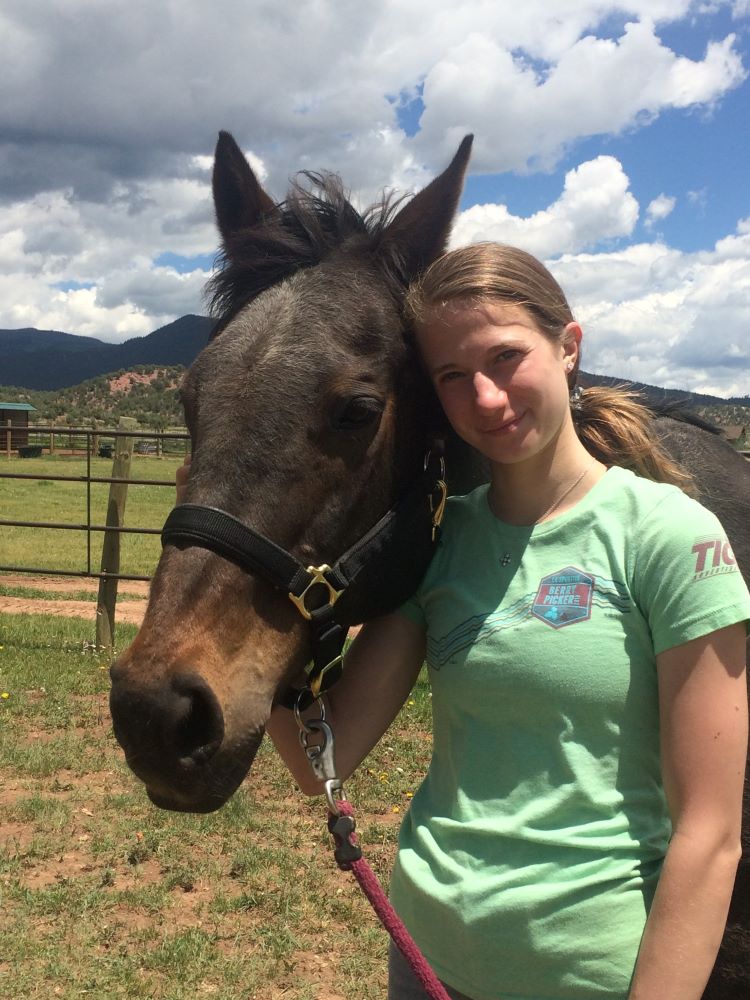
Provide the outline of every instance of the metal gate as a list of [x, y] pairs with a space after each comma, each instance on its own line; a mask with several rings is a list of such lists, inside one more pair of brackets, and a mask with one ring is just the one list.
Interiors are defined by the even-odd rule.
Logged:
[[7, 527], [41, 528], [65, 531], [86, 531], [86, 569], [74, 571], [48, 567], [0, 565], [0, 572], [10, 572], [92, 578], [149, 581], [150, 576], [115, 573], [103, 573], [92, 568], [91, 549], [92, 532], [117, 532], [123, 534], [159, 535], [162, 528], [142, 527], [116, 527], [92, 523], [91, 512], [91, 484], [126, 483], [130, 485], [139, 485], [175, 488], [174, 480], [123, 478], [92, 475], [91, 462], [95, 439], [129, 437], [156, 442], [157, 451], [161, 452], [164, 441], [178, 441], [189, 442], [188, 432], [154, 432], [137, 429], [108, 429], [72, 428], [57, 426], [29, 426], [29, 438], [50, 434], [50, 450], [55, 451], [54, 437], [85, 438], [86, 475], [55, 475], [0, 471], [0, 479], [70, 482], [79, 482], [86, 485], [86, 521], [78, 524], [7, 519], [0, 519], [0, 528]]

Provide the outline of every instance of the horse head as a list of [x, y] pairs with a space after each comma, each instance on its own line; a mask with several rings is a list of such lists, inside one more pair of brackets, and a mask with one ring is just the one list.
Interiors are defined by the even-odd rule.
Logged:
[[[210, 341], [185, 376], [182, 395], [193, 448], [185, 508], [218, 509], [230, 525], [247, 526], [303, 566], [332, 564], [372, 527], [422, 472], [432, 396], [405, 333], [401, 302], [409, 281], [444, 250], [458, 201], [472, 140], [465, 139], [449, 167], [407, 203], [381, 205], [362, 215], [353, 208], [335, 177], [313, 177], [313, 191], [296, 186], [279, 206], [265, 193], [231, 135], [221, 133], [216, 151], [212, 189], [222, 244], [222, 265], [212, 283], [213, 301], [220, 318]], [[238, 787], [252, 763], [274, 702], [311, 659], [311, 628], [284, 593], [217, 550], [180, 544], [166, 544], [154, 577], [142, 630], [112, 667], [111, 707], [115, 732], [129, 762], [157, 806], [206, 812], [220, 806]]]

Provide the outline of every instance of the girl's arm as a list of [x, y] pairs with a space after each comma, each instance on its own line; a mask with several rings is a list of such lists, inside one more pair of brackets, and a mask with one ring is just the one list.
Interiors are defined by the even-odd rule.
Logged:
[[730, 626], [661, 653], [657, 656], [663, 780], [673, 824], [673, 833], [642, 940], [629, 1000], [700, 1000], [722, 938], [739, 856], [743, 785], [747, 746], [746, 636], [744, 623]]
[[[417, 679], [425, 655], [425, 637], [423, 629], [402, 614], [393, 613], [364, 625], [346, 652], [343, 676], [325, 697], [326, 717], [334, 732], [337, 775], [342, 780], [347, 779], [379, 740], [400, 710]], [[266, 730], [302, 791], [311, 795], [321, 794], [324, 788], [314, 777], [308, 761], [299, 743], [298, 726], [291, 711], [278, 707], [273, 710]], [[316, 705], [306, 715], [314, 717], [320, 714]]]

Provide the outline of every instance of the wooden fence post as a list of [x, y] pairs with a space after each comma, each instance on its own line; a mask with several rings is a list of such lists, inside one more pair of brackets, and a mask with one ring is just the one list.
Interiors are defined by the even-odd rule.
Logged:
[[[96, 646], [111, 656], [114, 648], [115, 626], [115, 612], [118, 584], [117, 578], [101, 577], [99, 585], [96, 619]], [[110, 483], [106, 522], [107, 527], [123, 527], [128, 483]], [[104, 535], [101, 563], [101, 573], [118, 574], [120, 567], [120, 546], [121, 532], [108, 530]], [[115, 438], [115, 456], [113, 464], [112, 478], [129, 479], [134, 439], [131, 435]], [[137, 421], [133, 418], [121, 417], [118, 424], [118, 430], [136, 429]]]
[[7, 456], [9, 460], [11, 457], [12, 435], [12, 422], [9, 418], [7, 421], [6, 444]]

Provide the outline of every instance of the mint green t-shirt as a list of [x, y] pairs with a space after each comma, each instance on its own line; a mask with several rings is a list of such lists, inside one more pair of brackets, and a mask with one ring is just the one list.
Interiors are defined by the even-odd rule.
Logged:
[[418, 591], [401, 612], [425, 626], [434, 715], [434, 749], [429, 771], [404, 820], [391, 889], [394, 904], [440, 979], [477, 1000], [625, 1000], [643, 929], [670, 836], [670, 821], [661, 784], [656, 659], [659, 652], [750, 617], [750, 598], [718, 519], [679, 490], [612, 467], [575, 508], [537, 527], [511, 526], [497, 520], [488, 509], [487, 486], [448, 502], [441, 544]]

